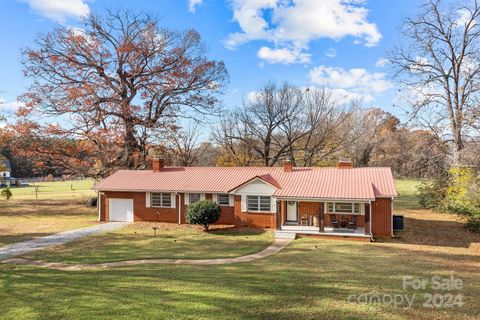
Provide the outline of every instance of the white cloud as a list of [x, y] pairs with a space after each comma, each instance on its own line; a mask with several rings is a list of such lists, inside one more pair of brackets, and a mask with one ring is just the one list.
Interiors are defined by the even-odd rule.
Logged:
[[363, 97], [363, 100], [367, 102], [374, 100], [374, 95], [385, 91], [391, 88], [392, 84], [387, 80], [385, 74], [377, 72], [371, 73], [362, 68], [355, 68], [347, 70], [336, 67], [328, 67], [323, 65], [310, 70], [309, 77], [312, 84], [328, 88], [335, 91], [336, 90], [338, 94], [348, 94], [351, 96]]
[[[364, 94], [353, 92], [348, 91], [344, 89], [320, 88], [313, 86], [309, 86], [307, 87], [302, 87], [300, 89], [312, 91], [311, 92], [325, 89], [331, 96], [333, 100], [338, 101], [342, 103], [356, 102], [360, 101], [364, 103], [369, 103], [375, 100], [373, 96], [368, 94]], [[254, 91], [250, 91], [244, 96], [244, 100], [248, 102], [252, 102], [256, 101], [258, 96], [258, 92]]]
[[[471, 20], [472, 20], [472, 14], [466, 9], [461, 9], [456, 12], [456, 14], [457, 18], [455, 22], [455, 26], [458, 28], [463, 27], [465, 27], [467, 23]], [[474, 20], [473, 20], [470, 27], [471, 28], [475, 25], [476, 21]]]
[[0, 98], [0, 112], [9, 113], [15, 113], [19, 107], [23, 106], [23, 104], [19, 102], [15, 101], [9, 102], [4, 102], [6, 101], [2, 98]]
[[368, 9], [362, 7], [363, 1], [355, 0], [256, 0], [232, 0], [233, 18], [240, 26], [241, 31], [229, 35], [225, 42], [226, 47], [232, 49], [247, 42], [255, 40], [264, 40], [274, 43], [276, 48], [289, 47], [308, 49], [309, 42], [316, 39], [327, 38], [338, 40], [349, 35], [361, 40], [367, 46], [375, 46], [382, 37], [375, 24], [367, 20]]
[[196, 7], [201, 5], [203, 2], [203, 0], [189, 0], [188, 4], [189, 10], [190, 12], [195, 13], [196, 9]]
[[311, 54], [303, 53], [300, 49], [289, 49], [287, 48], [273, 49], [264, 46], [257, 52], [257, 56], [262, 59], [269, 63], [293, 64], [296, 63], [310, 63]]
[[368, 93], [362, 93], [354, 92], [343, 89], [338, 89], [327, 88], [327, 91], [330, 92], [331, 96], [333, 100], [345, 103], [352, 102], [356, 102], [360, 101], [364, 103], [370, 103], [374, 101], [375, 100], [374, 96]]
[[325, 56], [330, 57], [328, 58], [332, 58], [336, 57], [336, 49], [334, 48], [330, 48], [325, 52]]
[[86, 16], [90, 13], [90, 9], [88, 5], [85, 0], [20, 0], [20, 1], [28, 3], [30, 8], [35, 12], [50, 19], [60, 23], [64, 23], [67, 18], [72, 18], [79, 19]]
[[388, 59], [384, 58], [379, 58], [376, 62], [375, 66], [379, 68], [381, 68], [389, 64], [391, 62]]

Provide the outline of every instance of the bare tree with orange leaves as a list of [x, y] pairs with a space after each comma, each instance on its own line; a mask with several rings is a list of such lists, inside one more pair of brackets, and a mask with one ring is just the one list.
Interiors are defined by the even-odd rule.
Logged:
[[[195, 31], [176, 32], [162, 28], [156, 18], [144, 13], [136, 13], [128, 11], [108, 11], [104, 16], [92, 14], [86, 18], [82, 29], [62, 26], [50, 33], [37, 35], [36, 48], [27, 48], [22, 51], [24, 74], [33, 80], [31, 87], [19, 98], [25, 105], [17, 112], [22, 118], [20, 125], [32, 124], [39, 133], [43, 130], [44, 136], [60, 136], [64, 139], [76, 141], [75, 146], [78, 150], [66, 151], [65, 156], [78, 156], [85, 152], [101, 161], [99, 165], [111, 168], [138, 168], [144, 166], [156, 130], [175, 129], [178, 117], [189, 117], [216, 113], [218, 109], [218, 96], [228, 80], [228, 74], [223, 62], [209, 60], [199, 34]], [[38, 119], [45, 117], [54, 117], [55, 124], [44, 127]]]

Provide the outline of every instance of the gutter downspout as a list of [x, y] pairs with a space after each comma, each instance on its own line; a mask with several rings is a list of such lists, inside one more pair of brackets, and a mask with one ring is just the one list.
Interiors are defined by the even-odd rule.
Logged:
[[177, 191], [176, 194], [178, 197], [177, 201], [178, 209], [178, 223], [180, 226], [181, 222], [181, 196]]
[[394, 238], [395, 238], [395, 236], [393, 230], [393, 213], [394, 215], [393, 207], [393, 203], [394, 197], [392, 197], [391, 200], [391, 237]]

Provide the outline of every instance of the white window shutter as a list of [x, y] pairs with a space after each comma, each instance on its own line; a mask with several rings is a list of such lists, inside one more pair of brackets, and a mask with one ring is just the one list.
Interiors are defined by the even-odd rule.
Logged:
[[146, 192], [146, 207], [149, 208], [151, 207], [150, 192]]
[[186, 193], [184, 195], [184, 203], [185, 205], [189, 205], [189, 195], [190, 194]]
[[171, 193], [171, 208], [176, 208], [176, 195], [175, 193]]
[[246, 212], [247, 211], [246, 196], [247, 195], [241, 195], [241, 210], [242, 212]]
[[212, 201], [216, 203], [218, 203], [217, 199], [217, 195], [218, 194], [214, 193], [212, 195]]
[[229, 206], [232, 207], [234, 206], [234, 196], [235, 195], [231, 194], [229, 196]]
[[272, 197], [271, 198], [271, 212], [276, 212], [277, 210], [277, 203], [276, 198]]
[[205, 195], [206, 194], [202, 193], [200, 195], [200, 200], [205, 200]]

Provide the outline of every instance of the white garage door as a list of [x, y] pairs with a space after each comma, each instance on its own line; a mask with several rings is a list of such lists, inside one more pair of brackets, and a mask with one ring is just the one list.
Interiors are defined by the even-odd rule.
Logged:
[[116, 221], [133, 222], [133, 199], [109, 199], [109, 221]]

